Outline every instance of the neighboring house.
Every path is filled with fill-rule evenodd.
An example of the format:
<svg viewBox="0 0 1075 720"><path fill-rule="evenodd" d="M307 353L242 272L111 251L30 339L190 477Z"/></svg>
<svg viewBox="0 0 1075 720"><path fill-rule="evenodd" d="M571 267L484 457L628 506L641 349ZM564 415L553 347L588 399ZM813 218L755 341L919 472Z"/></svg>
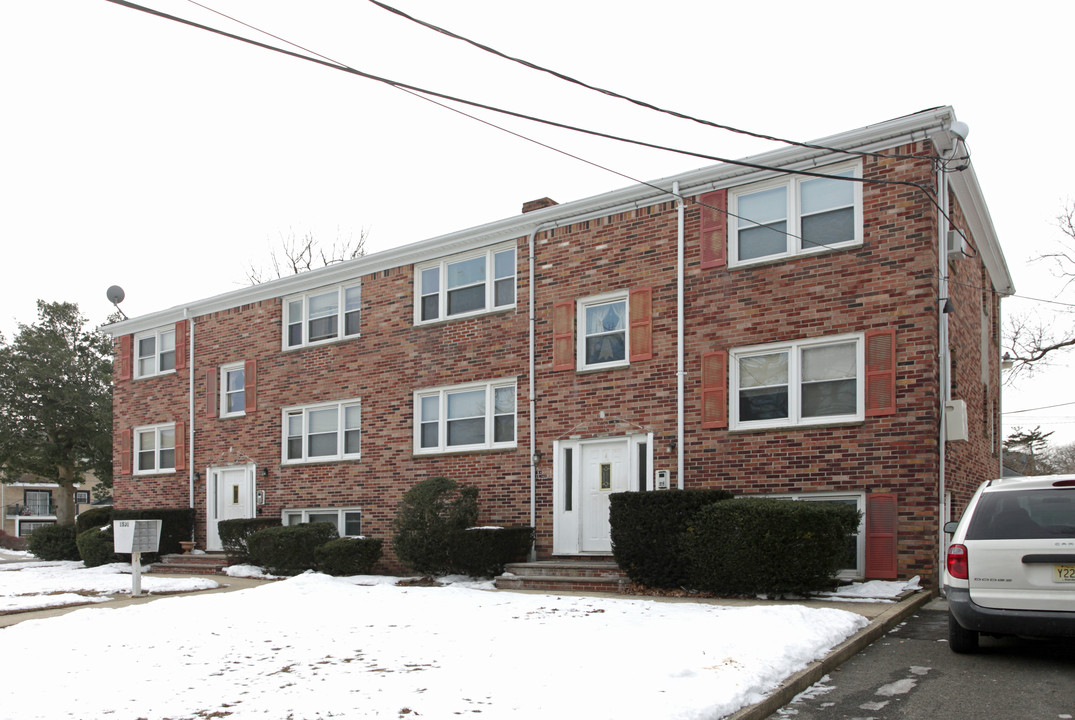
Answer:
<svg viewBox="0 0 1075 720"><path fill-rule="evenodd" d="M3 509L3 519L2 530L15 537L26 537L36 528L57 522L59 516L74 517L92 505L92 490L99 483L91 472L84 482L70 488L63 488L59 484L24 474L12 483L0 483L0 505Z"/></svg>
<svg viewBox="0 0 1075 720"><path fill-rule="evenodd" d="M830 137L817 144L851 151L790 147L561 205L546 199L528 204L518 216L120 322L110 327L115 343L115 504L119 508L194 507L198 543L218 549L217 521L255 515L280 517L287 523L330 519L342 534L388 538L399 499L417 480L441 475L479 486L482 522L535 525L537 557L609 555L609 493L707 487L793 500L847 503L865 513L846 574L871 578L936 577L944 519L958 517L976 484L999 473L999 299L1014 291L981 190L953 126L953 110L941 107Z"/></svg>

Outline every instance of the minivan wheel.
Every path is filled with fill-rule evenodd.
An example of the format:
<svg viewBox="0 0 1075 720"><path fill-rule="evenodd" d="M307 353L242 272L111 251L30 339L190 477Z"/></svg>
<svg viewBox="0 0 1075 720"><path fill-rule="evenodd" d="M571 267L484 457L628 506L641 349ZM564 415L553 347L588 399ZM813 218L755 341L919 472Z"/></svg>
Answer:
<svg viewBox="0 0 1075 720"><path fill-rule="evenodd" d="M965 629L960 625L950 611L948 617L949 633L949 646L952 651L958 653L972 653L978 650L979 644L979 632Z"/></svg>

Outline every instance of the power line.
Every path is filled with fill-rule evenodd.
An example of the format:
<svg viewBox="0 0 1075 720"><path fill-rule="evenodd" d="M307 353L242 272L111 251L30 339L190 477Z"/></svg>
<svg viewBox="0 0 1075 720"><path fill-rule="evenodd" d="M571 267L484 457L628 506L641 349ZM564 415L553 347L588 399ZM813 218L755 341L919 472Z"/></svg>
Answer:
<svg viewBox="0 0 1075 720"><path fill-rule="evenodd" d="M377 0L368 0L373 4L400 17L504 59L553 76L559 79L616 99L623 100L644 108L711 127L756 138L809 149L814 149L864 157L899 159L942 159L937 156L921 156L848 150L817 144L796 141L742 129L708 120L677 111L660 107L650 103L608 89L595 86L568 75L524 59L512 56L486 45L441 27L415 17L403 11Z"/></svg>
<svg viewBox="0 0 1075 720"><path fill-rule="evenodd" d="M125 0L106 0L112 3L295 58L303 60L385 84L520 138L640 184L665 192L668 190L564 151L529 137L435 101L431 98L454 102L558 128L659 150L691 156L731 165L783 174L879 185L911 187L921 191L926 198L946 219L951 219L933 196L933 188L917 182L879 179L844 175L833 175L807 170L796 170L673 148L587 129L508 110L423 88L362 71L327 57L207 7L192 0L188 1L263 34L312 54L313 57L261 42ZM706 205L694 199L677 196L686 201L713 209L727 216L754 222L731 213L725 208ZM754 223L782 234L797 237L786 231L763 223ZM912 156L931 161L931 156ZM957 230L969 244L969 240L961 230ZM820 243L812 243L819 247L831 247Z"/></svg>
<svg viewBox="0 0 1075 720"><path fill-rule="evenodd" d="M1075 401L1071 402L1068 402L1057 404L1013 411L1006 411L1001 414L1005 415L1010 415L1022 413L1068 406L1075 405Z"/></svg>

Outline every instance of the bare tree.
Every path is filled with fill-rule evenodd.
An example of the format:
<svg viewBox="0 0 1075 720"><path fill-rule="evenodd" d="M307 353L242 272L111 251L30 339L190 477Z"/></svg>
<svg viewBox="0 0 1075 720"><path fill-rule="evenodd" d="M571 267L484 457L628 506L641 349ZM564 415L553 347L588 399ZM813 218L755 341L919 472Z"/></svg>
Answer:
<svg viewBox="0 0 1075 720"><path fill-rule="evenodd" d="M1050 321L1033 314L1010 315L1005 323L1005 357L1014 364L1005 381L1010 384L1022 374L1032 375L1035 368L1047 365L1057 354L1075 346L1075 323ZM1045 262L1051 264L1055 275L1063 282L1055 297L1061 297L1068 294L1075 280L1075 202L1069 201L1061 214L1057 216L1057 224L1063 234L1057 250L1034 258L1032 262ZM1071 313L1070 307L1058 314L1061 318Z"/></svg>
<svg viewBox="0 0 1075 720"><path fill-rule="evenodd" d="M1051 451L1050 458L1053 468L1056 473L1075 474L1075 443L1070 443L1058 447Z"/></svg>
<svg viewBox="0 0 1075 720"><path fill-rule="evenodd" d="M363 228L357 238L350 236L345 239L337 238L330 248L322 247L312 233L308 232L300 238L292 230L285 236L281 234L279 248L270 249L270 264L268 268L258 266L251 262L247 272L247 280L253 285L290 275L302 273L317 268L362 257L366 254L366 243L368 236L368 230Z"/></svg>

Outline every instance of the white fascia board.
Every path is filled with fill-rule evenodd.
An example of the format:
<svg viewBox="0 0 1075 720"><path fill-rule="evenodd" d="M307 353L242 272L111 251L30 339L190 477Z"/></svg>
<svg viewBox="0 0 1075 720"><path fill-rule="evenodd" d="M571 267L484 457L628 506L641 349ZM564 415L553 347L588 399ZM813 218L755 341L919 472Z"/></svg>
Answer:
<svg viewBox="0 0 1075 720"><path fill-rule="evenodd" d="M952 173L949 177L949 184L958 199L966 222L970 229L974 245L990 275L995 291L1002 296L1012 296L1015 292L1015 287L1003 254L1000 243L980 186L972 165L968 162L967 167L963 171Z"/></svg>
<svg viewBox="0 0 1075 720"><path fill-rule="evenodd" d="M115 323L102 329L113 337L147 330L238 306L303 292L356 279L364 275L409 264L414 264L527 236L536 228L551 228L605 215L664 202L672 198L671 189L678 181L681 196L696 195L713 189L751 182L780 173L729 163L721 163L580 200L552 206L471 228L443 235L299 274L275 280ZM951 107L939 107L820 139L811 144L861 151L877 151L916 140L923 140L950 124L954 117ZM744 158L736 162L800 170L831 164L847 157L831 151L791 146Z"/></svg>

